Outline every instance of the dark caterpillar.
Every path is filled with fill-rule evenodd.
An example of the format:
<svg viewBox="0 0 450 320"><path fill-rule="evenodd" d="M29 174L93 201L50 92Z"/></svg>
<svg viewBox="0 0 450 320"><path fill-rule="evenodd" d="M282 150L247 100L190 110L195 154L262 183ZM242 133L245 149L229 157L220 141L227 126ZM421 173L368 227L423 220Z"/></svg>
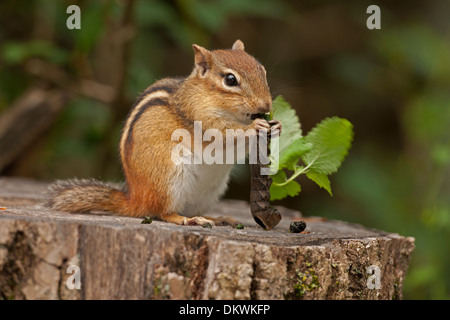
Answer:
<svg viewBox="0 0 450 320"><path fill-rule="evenodd" d="M272 178L268 175L261 175L261 168L269 165L260 164L260 157L258 156L257 164L250 164L251 179L250 202L250 209L253 217L256 223L265 229L269 230L276 226L281 221L281 215L278 210L271 206L269 201L270 199L270 187L272 183ZM261 146L267 148L267 154L269 154L270 135L269 133L266 146ZM257 151L260 148L260 139L257 139ZM262 118L266 116L262 114L258 116Z"/></svg>

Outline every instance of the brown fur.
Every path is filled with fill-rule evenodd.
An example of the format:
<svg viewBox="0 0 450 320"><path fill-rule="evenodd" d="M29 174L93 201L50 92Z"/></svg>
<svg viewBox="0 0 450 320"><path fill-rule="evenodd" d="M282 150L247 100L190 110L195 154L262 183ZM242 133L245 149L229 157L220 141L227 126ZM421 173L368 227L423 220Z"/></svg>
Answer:
<svg viewBox="0 0 450 320"><path fill-rule="evenodd" d="M124 197L125 195L124 188L117 185L103 183L93 179L71 179L73 180L58 181L50 186L49 191L50 200L46 204L48 207L70 212L110 211L119 213L124 211L119 205L124 202Z"/></svg>

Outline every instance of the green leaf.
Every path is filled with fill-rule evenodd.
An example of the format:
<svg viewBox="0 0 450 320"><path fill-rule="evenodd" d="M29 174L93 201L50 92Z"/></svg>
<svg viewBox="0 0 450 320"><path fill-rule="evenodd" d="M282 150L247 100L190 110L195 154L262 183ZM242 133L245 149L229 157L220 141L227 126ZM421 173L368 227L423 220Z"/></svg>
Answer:
<svg viewBox="0 0 450 320"><path fill-rule="evenodd" d="M281 187L274 184L271 185L270 190L270 201L276 200L280 200L288 196L292 197L296 196L300 193L301 189L300 185L296 181L292 181L287 184ZM279 170L276 174L272 176L273 181L277 183L281 183L286 181L286 174L283 170Z"/></svg>
<svg viewBox="0 0 450 320"><path fill-rule="evenodd" d="M279 95L273 102L273 118L281 122L283 126L283 130L278 141L279 156L278 159L274 153L273 145L274 139L272 139L270 160L271 159L271 167L278 167L278 172L271 176L273 180L270 190L271 200L277 200L282 199L288 196L297 196L301 189L300 185L294 180L300 175L304 173L318 185L332 195L331 186L328 175L337 171L348 152L353 139L353 126L348 120L335 117L325 119L309 132L307 136L303 137L299 120L293 108ZM287 180L286 173L283 168L294 172ZM300 160L303 160L305 166L299 165Z"/></svg>
<svg viewBox="0 0 450 320"><path fill-rule="evenodd" d="M280 168L286 168L290 170L294 170L300 159L302 155L309 151L311 149L312 143L306 142L304 138L300 136L300 138L292 142L284 151L280 156L279 163Z"/></svg>
<svg viewBox="0 0 450 320"><path fill-rule="evenodd" d="M302 157L302 159L310 170L326 175L336 172L347 154L353 139L353 125L347 120L336 117L332 117L324 120L311 130L305 138L305 141L311 143L311 148L309 152L305 153Z"/></svg>
<svg viewBox="0 0 450 320"><path fill-rule="evenodd" d="M327 175L323 174L311 170L307 172L306 173L307 177L316 183L319 187L323 188L332 196L330 181Z"/></svg>
<svg viewBox="0 0 450 320"><path fill-rule="evenodd" d="M309 150L310 144L305 142L303 138L299 120L294 109L286 102L282 96L277 96L273 103L273 118L281 122L283 127L282 132L279 137L279 162L274 164L278 164L279 168L285 168L292 169L298 162L302 154Z"/></svg>

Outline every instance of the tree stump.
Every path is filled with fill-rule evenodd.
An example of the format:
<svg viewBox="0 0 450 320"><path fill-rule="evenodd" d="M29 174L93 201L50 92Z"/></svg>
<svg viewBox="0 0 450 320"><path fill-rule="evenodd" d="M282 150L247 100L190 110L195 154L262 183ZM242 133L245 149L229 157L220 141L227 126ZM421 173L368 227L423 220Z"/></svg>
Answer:
<svg viewBox="0 0 450 320"><path fill-rule="evenodd" d="M44 207L47 183L15 178L0 178L0 207L7 207L0 210L0 299L402 299L402 289L415 239L339 221L316 219L307 222L307 233L295 234L288 232L290 221L301 218L299 211L278 207L283 219L273 230L265 231L253 221L248 204L244 201L223 200L206 215L213 216L229 215L242 222L245 228L241 230L228 227L203 228L198 226L179 226L155 220L150 224L141 224L142 219L100 214L73 214L51 211Z"/></svg>

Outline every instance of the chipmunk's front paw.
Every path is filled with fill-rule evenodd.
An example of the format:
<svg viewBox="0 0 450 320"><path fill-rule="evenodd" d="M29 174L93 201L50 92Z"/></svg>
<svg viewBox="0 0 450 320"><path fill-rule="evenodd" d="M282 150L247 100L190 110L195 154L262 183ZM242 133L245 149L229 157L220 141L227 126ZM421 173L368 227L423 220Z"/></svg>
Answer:
<svg viewBox="0 0 450 320"><path fill-rule="evenodd" d="M273 119L275 120L271 120L267 122L269 123L271 127L271 131L275 130L279 130L279 133L281 133L282 129L282 125L280 121Z"/></svg>
<svg viewBox="0 0 450 320"><path fill-rule="evenodd" d="M266 120L261 118L258 118L253 121L252 126L257 132L262 132L260 131L267 132L269 129L270 131L270 125Z"/></svg>

